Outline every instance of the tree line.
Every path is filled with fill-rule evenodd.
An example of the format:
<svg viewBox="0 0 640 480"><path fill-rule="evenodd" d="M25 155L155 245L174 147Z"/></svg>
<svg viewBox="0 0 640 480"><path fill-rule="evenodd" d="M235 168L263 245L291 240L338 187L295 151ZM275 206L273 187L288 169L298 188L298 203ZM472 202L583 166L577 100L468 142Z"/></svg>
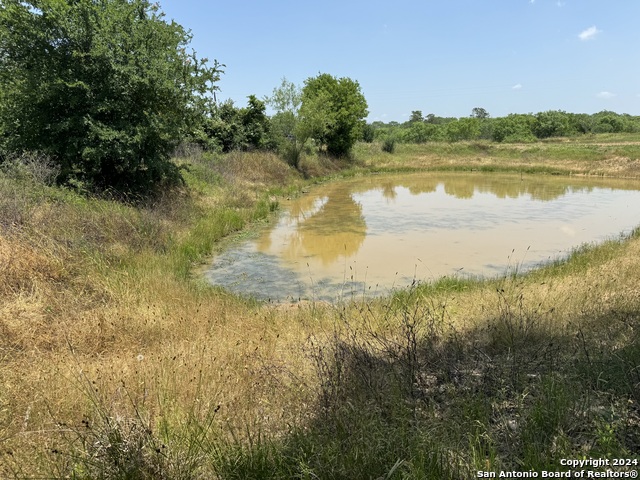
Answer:
<svg viewBox="0 0 640 480"><path fill-rule="evenodd" d="M395 122L386 123L377 121L367 126L366 139L370 141L376 139L389 142L422 143L433 141L446 141L451 142L469 140L486 140L498 142L530 142L553 137L570 137L587 134L608 133L640 133L640 117L606 111L593 114L577 114L556 110L524 114L510 114L504 117L492 118L484 108L475 107L470 116L461 118L439 117L433 114L423 116L420 110L413 111L408 121L403 123Z"/></svg>

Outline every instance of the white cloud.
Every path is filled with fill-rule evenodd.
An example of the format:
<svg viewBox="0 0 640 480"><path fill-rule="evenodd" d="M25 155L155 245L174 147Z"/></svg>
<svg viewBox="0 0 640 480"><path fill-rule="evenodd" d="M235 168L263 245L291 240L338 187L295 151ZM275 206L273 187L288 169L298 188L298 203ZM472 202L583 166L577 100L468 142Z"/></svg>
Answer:
<svg viewBox="0 0 640 480"><path fill-rule="evenodd" d="M515 85L511 87L514 90L518 90L522 89L522 85L518 83L518 84Z"/></svg>
<svg viewBox="0 0 640 480"><path fill-rule="evenodd" d="M581 32L578 36L580 40L584 41L592 39L598 34L602 32L595 27L597 26L592 26Z"/></svg>
<svg viewBox="0 0 640 480"><path fill-rule="evenodd" d="M599 98L604 99L608 99L612 98L616 96L616 94L606 91L601 91L603 92L599 92L596 96Z"/></svg>

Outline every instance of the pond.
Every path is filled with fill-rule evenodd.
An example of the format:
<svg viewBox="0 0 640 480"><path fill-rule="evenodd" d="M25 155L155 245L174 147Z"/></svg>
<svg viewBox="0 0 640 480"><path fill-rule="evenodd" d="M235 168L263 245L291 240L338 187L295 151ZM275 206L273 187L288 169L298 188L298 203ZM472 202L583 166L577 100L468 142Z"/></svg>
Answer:
<svg viewBox="0 0 640 480"><path fill-rule="evenodd" d="M630 233L640 222L640 185L637 181L486 173L416 173L397 175L376 175L338 181L315 187L302 197L281 202L282 210L278 220L248 239L215 256L205 275L210 282L234 292L272 301L324 300L332 302L357 297L383 295L416 281L427 282L446 276L469 277L493 277L516 271L524 271L565 256L576 247Z"/></svg>

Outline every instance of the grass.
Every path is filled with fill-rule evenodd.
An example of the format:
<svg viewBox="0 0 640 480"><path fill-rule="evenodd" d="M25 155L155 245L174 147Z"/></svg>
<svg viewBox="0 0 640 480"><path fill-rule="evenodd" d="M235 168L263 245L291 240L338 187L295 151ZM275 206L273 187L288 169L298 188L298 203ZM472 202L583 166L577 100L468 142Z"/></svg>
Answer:
<svg viewBox="0 0 640 480"><path fill-rule="evenodd" d="M277 209L279 196L295 195L310 182L371 172L421 169L518 171L528 168L555 173L637 178L638 147L609 138L587 144L584 140L523 145L467 144L396 145L395 154L382 152L379 145L359 145L349 166L323 158L305 158L307 180L272 155L252 153L209 158L196 154L175 161L184 166L188 188L140 205L87 197L48 184L47 162L20 159L0 172L0 477L22 478L470 478L477 471L559 469L560 458L633 457L640 448L640 312L640 234L576 250L568 259L531 272L486 281L446 278L396 293L393 297L333 306L317 303L273 307L237 297L199 282L194 270L223 238L267 219Z"/></svg>
<svg viewBox="0 0 640 480"><path fill-rule="evenodd" d="M435 170L478 170L500 172L515 172L572 175L585 175L608 176L623 178L640 178L640 145L634 142L621 144L617 142L609 143L583 143L579 141L556 143L512 144L499 144L488 142L476 141L451 143L437 142L422 144L398 144L393 155L383 152L378 143L358 145L355 151L356 158L362 158L369 168L380 171Z"/></svg>

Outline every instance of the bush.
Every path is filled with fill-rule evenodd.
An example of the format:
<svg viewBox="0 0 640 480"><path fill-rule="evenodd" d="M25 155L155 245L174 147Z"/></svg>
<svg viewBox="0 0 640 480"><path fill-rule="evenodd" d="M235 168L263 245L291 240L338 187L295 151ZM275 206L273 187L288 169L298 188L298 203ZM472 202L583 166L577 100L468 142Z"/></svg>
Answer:
<svg viewBox="0 0 640 480"><path fill-rule="evenodd" d="M41 194L46 190L46 186L53 184L59 172L58 167L45 156L36 153L18 155L8 155L0 161L0 233L4 229L10 229L24 225L32 216L32 210L39 203Z"/></svg>
<svg viewBox="0 0 640 480"><path fill-rule="evenodd" d="M566 136L572 133L577 133L577 131L572 131L570 127L570 117L566 112L560 111L547 111L536 114L534 123L533 124L533 132L537 138L544 139L544 138Z"/></svg>
<svg viewBox="0 0 640 480"><path fill-rule="evenodd" d="M459 120L447 123L445 127L445 136L448 141L452 142L478 139L480 135L480 120L476 118L460 118Z"/></svg>
<svg viewBox="0 0 640 480"><path fill-rule="evenodd" d="M374 141L375 135L375 129L371 124L367 124L363 127L362 134L362 140L367 143L371 143Z"/></svg>
<svg viewBox="0 0 640 480"><path fill-rule="evenodd" d="M384 151L390 153L394 153L395 150L396 140L394 137L387 137L387 138L383 140L382 149Z"/></svg>
<svg viewBox="0 0 640 480"><path fill-rule="evenodd" d="M248 106L244 108L236 108L231 99L214 108L211 118L207 119L204 124L204 139L199 142L206 148L210 150L216 150L208 145L219 146L223 152L230 152L236 150L246 151L253 150L266 150L275 148L275 142L270 133L270 124L265 112L266 108L265 103L252 94L248 98Z"/></svg>
<svg viewBox="0 0 640 480"><path fill-rule="evenodd" d="M595 116L596 120L595 130L596 133L621 133L624 129L624 123L620 116L612 112L601 112Z"/></svg>
<svg viewBox="0 0 640 480"><path fill-rule="evenodd" d="M441 136L441 130L438 125L421 122L414 122L409 125L405 132L405 141L413 143L424 143L428 141L439 140Z"/></svg>
<svg viewBox="0 0 640 480"><path fill-rule="evenodd" d="M532 129L535 119L532 115L515 114L511 114L506 117L498 118L493 121L493 126L492 139L497 142L530 142L535 140Z"/></svg>

